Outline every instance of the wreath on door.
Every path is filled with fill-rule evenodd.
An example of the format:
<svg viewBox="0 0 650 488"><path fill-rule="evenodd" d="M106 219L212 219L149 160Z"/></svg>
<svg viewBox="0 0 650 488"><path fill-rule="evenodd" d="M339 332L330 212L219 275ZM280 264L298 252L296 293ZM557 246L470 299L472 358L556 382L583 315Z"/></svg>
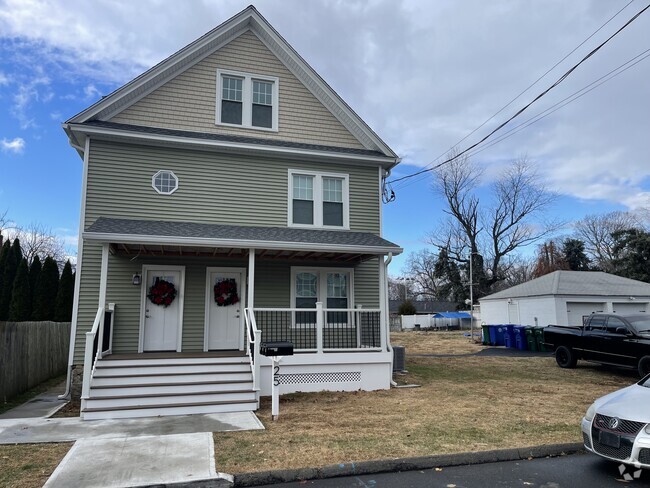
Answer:
<svg viewBox="0 0 650 488"><path fill-rule="evenodd" d="M237 292L237 284L234 278L228 278L217 281L214 287L214 299L218 307L219 306L226 306L238 303L240 301Z"/></svg>
<svg viewBox="0 0 650 488"><path fill-rule="evenodd" d="M173 302L177 295L177 291L174 284L165 280L157 278L154 284L150 288L147 296L151 302L157 305L161 305L167 307Z"/></svg>

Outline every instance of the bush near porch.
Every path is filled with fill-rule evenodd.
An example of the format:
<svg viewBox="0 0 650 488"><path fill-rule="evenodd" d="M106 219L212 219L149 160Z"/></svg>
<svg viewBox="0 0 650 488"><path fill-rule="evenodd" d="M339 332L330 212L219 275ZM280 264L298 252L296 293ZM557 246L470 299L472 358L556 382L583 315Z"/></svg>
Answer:
<svg viewBox="0 0 650 488"><path fill-rule="evenodd" d="M391 334L392 344L406 346L408 374L396 377L401 384L416 383L422 387L372 392L298 394L281 396L279 421L271 422L270 399L264 398L258 415L268 430L253 432L219 433L214 434L217 467L220 472L237 473L286 468L297 468L358 461L496 449L581 441L580 419L595 398L635 382L634 374L581 363L576 370L561 370L552 357L514 358L471 356L443 357L415 357L408 354L465 354L482 348L457 332L406 332Z"/></svg>

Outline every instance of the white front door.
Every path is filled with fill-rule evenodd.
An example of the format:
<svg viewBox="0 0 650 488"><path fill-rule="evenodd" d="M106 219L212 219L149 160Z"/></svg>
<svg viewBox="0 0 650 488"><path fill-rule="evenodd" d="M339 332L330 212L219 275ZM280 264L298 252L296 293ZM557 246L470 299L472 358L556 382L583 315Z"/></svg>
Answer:
<svg viewBox="0 0 650 488"><path fill-rule="evenodd" d="M172 269L163 267L157 268L152 266L144 270L144 290L143 307L144 311L142 351L178 351L181 332L182 294L183 280L183 270L178 268ZM153 303L148 296L152 286L159 280L164 280L173 284L176 290L176 296L168 306Z"/></svg>
<svg viewBox="0 0 650 488"><path fill-rule="evenodd" d="M242 284L245 273L242 269L224 268L220 269L214 268L207 268L206 311L206 350L239 350L243 348L242 334L244 326L243 310L245 306L243 292L244 288Z"/></svg>

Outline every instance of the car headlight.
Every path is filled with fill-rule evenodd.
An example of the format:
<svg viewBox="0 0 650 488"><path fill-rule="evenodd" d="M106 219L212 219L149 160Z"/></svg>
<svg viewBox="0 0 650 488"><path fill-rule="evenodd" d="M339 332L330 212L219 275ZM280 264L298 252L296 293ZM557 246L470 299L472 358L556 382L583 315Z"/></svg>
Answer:
<svg viewBox="0 0 650 488"><path fill-rule="evenodd" d="M588 421L592 421L595 415L596 411L595 404L592 404L588 409L585 415L585 419ZM648 429L648 427L645 428Z"/></svg>
<svg viewBox="0 0 650 488"><path fill-rule="evenodd" d="M650 424L649 424L647 425L646 425L645 429L645 433L649 435L650 435Z"/></svg>

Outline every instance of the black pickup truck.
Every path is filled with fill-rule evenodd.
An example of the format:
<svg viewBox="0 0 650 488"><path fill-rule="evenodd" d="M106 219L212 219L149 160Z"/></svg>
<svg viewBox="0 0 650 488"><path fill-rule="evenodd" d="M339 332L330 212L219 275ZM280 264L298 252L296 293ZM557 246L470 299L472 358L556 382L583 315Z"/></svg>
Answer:
<svg viewBox="0 0 650 488"><path fill-rule="evenodd" d="M650 314L621 315L617 314L594 314L585 318L583 326L568 326L550 325L544 329L544 343L547 348L555 352L555 357L558 365L563 368L574 368L578 360L583 360L635 369L643 376L650 374Z"/></svg>

